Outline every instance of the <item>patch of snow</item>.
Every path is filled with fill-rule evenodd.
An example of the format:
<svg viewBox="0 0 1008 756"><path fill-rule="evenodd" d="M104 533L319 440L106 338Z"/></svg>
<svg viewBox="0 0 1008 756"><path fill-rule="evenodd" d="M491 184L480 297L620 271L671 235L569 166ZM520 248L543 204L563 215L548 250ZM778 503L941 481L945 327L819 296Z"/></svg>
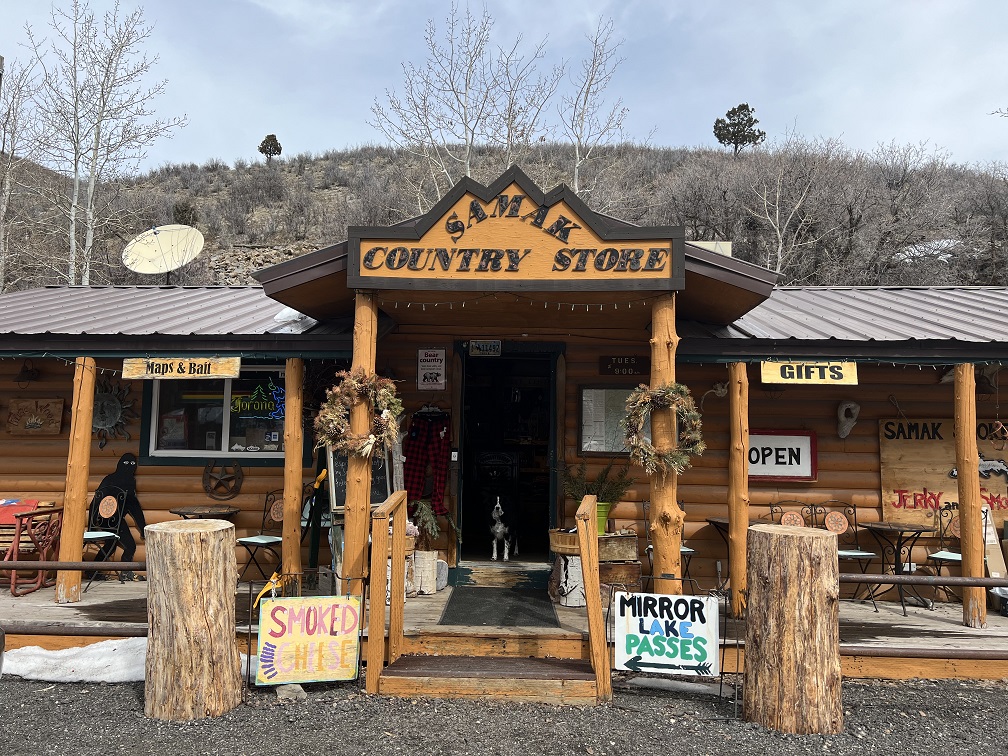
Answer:
<svg viewBox="0 0 1008 756"><path fill-rule="evenodd" d="M46 650L36 646L7 650L4 654L3 674L10 675L32 680L58 682L118 683L143 681L145 674L146 638L135 638L104 640L87 646L56 650ZM241 673L245 675L246 655L241 653ZM258 657L252 656L252 675L257 671Z"/></svg>

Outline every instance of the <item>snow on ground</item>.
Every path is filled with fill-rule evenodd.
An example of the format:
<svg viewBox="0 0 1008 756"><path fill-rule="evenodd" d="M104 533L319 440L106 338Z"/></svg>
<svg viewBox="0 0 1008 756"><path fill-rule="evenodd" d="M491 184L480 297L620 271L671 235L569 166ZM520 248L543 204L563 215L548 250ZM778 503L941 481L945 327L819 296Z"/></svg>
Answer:
<svg viewBox="0 0 1008 756"><path fill-rule="evenodd" d="M45 650L36 646L8 650L4 653L3 676L16 676L30 680L57 682L69 682L110 683L143 681L145 673L146 639L141 637L101 641L87 646L57 650ZM243 674L245 669L246 657L242 653L241 660ZM253 657L253 673L257 659Z"/></svg>

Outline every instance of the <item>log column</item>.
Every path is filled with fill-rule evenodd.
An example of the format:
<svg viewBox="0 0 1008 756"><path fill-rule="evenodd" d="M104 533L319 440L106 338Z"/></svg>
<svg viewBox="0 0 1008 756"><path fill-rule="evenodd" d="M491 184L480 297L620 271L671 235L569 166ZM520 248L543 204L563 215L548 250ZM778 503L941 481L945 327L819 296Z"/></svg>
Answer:
<svg viewBox="0 0 1008 756"><path fill-rule="evenodd" d="M284 491L282 540L282 572L297 581L298 586L293 595L300 595L300 583L302 570L301 555L301 527L303 451L303 419L302 415L304 366L303 360L299 358L286 359L285 380L284 456Z"/></svg>
<svg viewBox="0 0 1008 756"><path fill-rule="evenodd" d="M348 466L345 511L345 530L343 591L345 595L363 596L367 562L367 535L370 515L371 459L352 454L348 456ZM374 375L376 362L377 307L373 292L357 291L356 295L353 340L352 371L361 370L368 375ZM373 407L361 400L350 411L350 431L354 434L367 434L372 424Z"/></svg>
<svg viewBox="0 0 1008 756"><path fill-rule="evenodd" d="M220 716L241 704L241 666L236 642L235 587L237 580L234 525L221 519L158 522L146 528L149 626L145 667L144 715L157 719L180 721Z"/></svg>
<svg viewBox="0 0 1008 756"><path fill-rule="evenodd" d="M59 553L59 561L82 561L83 539L88 517L88 503L87 499L96 374L94 358L78 357L75 363L73 390L73 403L64 498L63 522ZM81 595L81 571L60 571L57 576L56 591L56 602L61 603L79 602Z"/></svg>
<svg viewBox="0 0 1008 756"><path fill-rule="evenodd" d="M984 545L978 465L979 459L976 434L975 376L973 364L960 364L955 366L954 401L954 417L957 478L962 555L961 574L965 577L984 577ZM981 587L963 587L963 624L968 627L980 628L986 626L986 604L985 589Z"/></svg>
<svg viewBox="0 0 1008 756"><path fill-rule="evenodd" d="M654 546L654 575L671 574L681 579L681 549L684 514L677 501L677 474L673 470L665 475L657 473L650 478L651 500L651 541ZM679 341L675 323L675 293L658 296L652 308L651 369L650 385L653 390L663 384L675 381L675 356ZM673 409L652 412L651 418L652 444L660 452L675 448L677 444L676 416ZM654 580L656 593L678 594L682 592L682 582L678 580Z"/></svg>
<svg viewBox="0 0 1008 756"><path fill-rule="evenodd" d="M822 529L768 525L753 525L748 532L748 615L744 664L744 719L781 732L799 734L833 734L843 732L843 717L838 629L838 579L837 536Z"/></svg>
<svg viewBox="0 0 1008 756"><path fill-rule="evenodd" d="M731 609L734 617L744 617L746 607L746 536L749 525L748 453L749 435L749 390L746 364L736 362L729 365L730 437L729 482L728 510L729 522L729 572L731 595Z"/></svg>

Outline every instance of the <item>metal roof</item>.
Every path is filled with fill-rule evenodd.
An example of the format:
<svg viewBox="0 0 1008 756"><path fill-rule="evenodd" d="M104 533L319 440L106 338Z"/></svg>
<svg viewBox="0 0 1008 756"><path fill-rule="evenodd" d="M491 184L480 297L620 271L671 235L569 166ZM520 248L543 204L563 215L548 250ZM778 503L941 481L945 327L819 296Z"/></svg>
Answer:
<svg viewBox="0 0 1008 756"><path fill-rule="evenodd" d="M179 335L254 335L307 332L318 322L267 297L260 287L101 286L95 287L50 286L0 295L0 333L141 335L152 334Z"/></svg>
<svg viewBox="0 0 1008 756"><path fill-rule="evenodd" d="M853 359L915 359L950 363L954 358L1008 361L1008 287L777 287L768 299L726 327L692 321L679 323L683 358L754 359L763 356L843 356ZM0 350L51 352L85 343L112 352L173 347L216 351L273 350L308 353L350 349L352 315L320 323L268 297L260 287L97 286L85 287L52 286L0 295ZM394 326L390 318L381 315L380 331L386 332Z"/></svg>
<svg viewBox="0 0 1008 756"><path fill-rule="evenodd" d="M863 341L952 340L967 342L996 342L1008 340L1008 287L777 287L768 299L724 329L711 329L710 335L732 338Z"/></svg>
<svg viewBox="0 0 1008 756"><path fill-rule="evenodd" d="M192 354L239 354L247 356L295 356L349 354L352 347L352 315L321 323L266 296L261 286L204 287L174 286L50 286L0 295L0 351L9 354L80 354L83 348L92 356L157 353L183 349ZM379 319L379 332L386 332L394 325L388 317Z"/></svg>

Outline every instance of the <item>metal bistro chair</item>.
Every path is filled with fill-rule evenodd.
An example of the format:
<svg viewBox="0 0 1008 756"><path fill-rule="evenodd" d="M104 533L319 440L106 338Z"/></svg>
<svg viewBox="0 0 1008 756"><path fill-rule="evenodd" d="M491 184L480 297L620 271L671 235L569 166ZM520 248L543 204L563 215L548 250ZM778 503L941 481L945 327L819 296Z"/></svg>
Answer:
<svg viewBox="0 0 1008 756"><path fill-rule="evenodd" d="M123 525L127 492L117 487L108 487L96 491L89 508L88 526L83 536L83 548L86 549L93 546L98 548L94 561L101 562L110 560L120 539L119 533ZM86 593L100 570L92 570L87 585L84 589Z"/></svg>
<svg viewBox="0 0 1008 756"><path fill-rule="evenodd" d="M877 553L865 549L860 546L858 538L857 507L839 500L828 500L820 504L810 505L812 527L824 529L836 534L838 541L838 560L857 563L862 574L867 574L867 569L871 562L879 558ZM879 612L874 595L874 590L870 582L854 584L854 597L863 584L867 589L875 611Z"/></svg>
<svg viewBox="0 0 1008 756"><path fill-rule="evenodd" d="M812 507L801 500L781 500L771 505L769 514L772 522L776 524L797 527L804 527L814 522Z"/></svg>
<svg viewBox="0 0 1008 756"><path fill-rule="evenodd" d="M256 556L261 550L269 552L276 561L279 569L282 562L281 556L275 548L282 544L283 507L283 490L276 490L267 493L264 500L263 515L260 531L254 535L237 538L236 542L247 550L249 558L239 577L239 583L251 565L255 564L264 579L270 578Z"/></svg>
<svg viewBox="0 0 1008 756"><path fill-rule="evenodd" d="M938 526L938 550L928 555L927 561L933 565L937 576L941 576L943 571L953 564L961 566L962 560L960 537L960 519L958 513L957 505L946 503L936 513L939 519ZM948 586L936 586L936 593L939 588L945 593L946 597L950 596L955 600L961 600ZM990 510L985 508L983 512L982 528L982 538L986 535L988 514Z"/></svg>
<svg viewBox="0 0 1008 756"><path fill-rule="evenodd" d="M650 500L644 500L642 504L646 545L645 551L649 562L650 574L642 577L642 581L648 581L653 586L654 580L653 547L650 534ZM682 579L684 583L692 580L690 573L690 563L696 551L688 546L683 538L680 548L680 554L682 569ZM679 502L679 506L684 510L683 502Z"/></svg>

